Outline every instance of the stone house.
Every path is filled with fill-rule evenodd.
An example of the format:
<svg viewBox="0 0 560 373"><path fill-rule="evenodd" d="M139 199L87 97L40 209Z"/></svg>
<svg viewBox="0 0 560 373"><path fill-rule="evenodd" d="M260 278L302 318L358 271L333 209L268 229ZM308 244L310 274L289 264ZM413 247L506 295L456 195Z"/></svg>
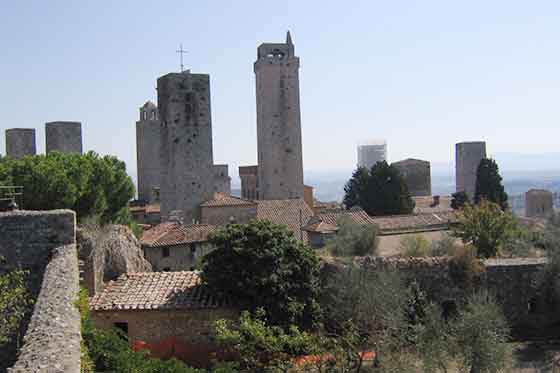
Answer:
<svg viewBox="0 0 560 373"><path fill-rule="evenodd" d="M207 241L209 234L216 230L217 226L206 224L202 224L184 225L179 222L173 221L169 221L160 224L145 232L142 237L141 244L145 259L150 262L154 271L171 271L192 270L200 264L201 258L213 249Z"/></svg>
<svg viewBox="0 0 560 373"><path fill-rule="evenodd" d="M355 224L372 224L377 226L379 230L378 238L379 240L379 255L393 255L399 253L401 239L407 235L416 234L421 235L430 242L438 240L448 233L452 225L458 223L458 218L456 213L452 211L444 211L436 213L430 213L407 215L383 216L378 216L374 217L370 216L362 210L350 211L327 213L317 215L310 219L307 225L303 228L308 234L310 243L315 247L322 247L328 238L337 232L334 228L338 229L338 221L342 218L347 218Z"/></svg>
<svg viewBox="0 0 560 373"><path fill-rule="evenodd" d="M235 197L221 193L215 193L214 198L205 202L200 205L201 211L201 222L205 224L220 225L225 225L233 222L243 224L248 222L256 217L257 213L257 203L253 201Z"/></svg>
<svg viewBox="0 0 560 373"><path fill-rule="evenodd" d="M201 206L201 222L205 224L220 225L225 225L231 222L242 224L248 223L251 219L264 220L268 220L276 224L285 225L294 235L297 239L307 242L307 232L303 231L302 228L313 214L313 209L302 199L264 200L258 200L252 201L225 195L220 193L216 193L213 199L205 202Z"/></svg>
<svg viewBox="0 0 560 373"><path fill-rule="evenodd" d="M132 216L133 220L139 224L148 226L149 227L159 224L161 222L160 205L156 203L157 204L148 204L141 203L137 204L131 204L129 208Z"/></svg>
<svg viewBox="0 0 560 373"><path fill-rule="evenodd" d="M226 301L210 294L202 287L199 272L193 271L175 272L128 273L109 283L102 292L93 297L90 302L91 316L94 325L99 328L108 329L115 327L123 331L134 349L149 349L152 356L166 359L175 357L195 366L204 366L209 363L211 354L216 348L214 341L215 322L219 319L236 319L239 312Z"/></svg>

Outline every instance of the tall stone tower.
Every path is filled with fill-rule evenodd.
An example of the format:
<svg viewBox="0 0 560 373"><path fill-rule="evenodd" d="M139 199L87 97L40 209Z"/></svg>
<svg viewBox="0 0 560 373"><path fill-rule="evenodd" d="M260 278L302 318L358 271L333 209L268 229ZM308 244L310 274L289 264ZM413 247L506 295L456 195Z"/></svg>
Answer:
<svg viewBox="0 0 560 373"><path fill-rule="evenodd" d="M430 162L423 160L409 158L404 160L392 163L399 171L405 182L412 197L423 196L431 196L431 171Z"/></svg>
<svg viewBox="0 0 560 373"><path fill-rule="evenodd" d="M19 159L29 155L36 155L36 142L35 129L29 128L14 128L5 130L5 136L6 154L7 156L15 159Z"/></svg>
<svg viewBox="0 0 560 373"><path fill-rule="evenodd" d="M303 198L304 191L303 176L301 128L299 88L299 58L295 56L294 46L288 31L285 43L264 43L259 46L257 52L257 59L253 66L256 77L257 129L258 147L258 174L260 199L274 199Z"/></svg>
<svg viewBox="0 0 560 373"><path fill-rule="evenodd" d="M47 154L53 151L57 151L63 153L82 153L82 139L81 124L80 122L60 121L50 122L45 124L46 148L46 152Z"/></svg>
<svg viewBox="0 0 560 373"><path fill-rule="evenodd" d="M486 143L482 141L476 142L464 142L456 144L456 191L459 192L463 191L467 193L472 200L475 194L477 170L481 160L486 157Z"/></svg>
<svg viewBox="0 0 560 373"><path fill-rule="evenodd" d="M212 144L212 131L209 74L191 74L188 70L181 73L171 73L158 78L157 83L159 113L161 124L161 144L160 149L161 179L160 190L161 214L163 218L168 217L173 210L181 210L184 217L184 222L188 224L200 220L199 205L203 202L212 198L214 189L214 174Z"/></svg>
<svg viewBox="0 0 560 373"><path fill-rule="evenodd" d="M140 119L136 122L137 166L138 188L138 198L146 202L151 203L155 202L154 188L160 188L160 126L159 115L157 107L153 102L147 101L140 109Z"/></svg>

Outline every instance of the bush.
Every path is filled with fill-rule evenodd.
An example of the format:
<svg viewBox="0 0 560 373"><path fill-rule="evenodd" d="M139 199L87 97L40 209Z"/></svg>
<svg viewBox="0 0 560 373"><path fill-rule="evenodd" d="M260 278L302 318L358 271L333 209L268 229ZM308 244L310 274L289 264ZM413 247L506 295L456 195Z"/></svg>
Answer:
<svg viewBox="0 0 560 373"><path fill-rule="evenodd" d="M405 256L412 257L425 257L430 255L430 251L431 247L430 242L423 236L419 234L411 235L406 234L402 237L399 244L401 253L404 253Z"/></svg>
<svg viewBox="0 0 560 373"><path fill-rule="evenodd" d="M449 263L449 268L450 276L455 283L467 290L473 290L480 282L482 274L485 272L485 267L481 260L476 257L475 249L471 246L465 246L457 250L455 254Z"/></svg>
<svg viewBox="0 0 560 373"><path fill-rule="evenodd" d="M337 223L339 229L336 235L327 242L327 250L336 256L356 256L373 255L377 252L378 244L378 230L377 226L369 224L356 224L348 217L341 217Z"/></svg>
<svg viewBox="0 0 560 373"><path fill-rule="evenodd" d="M230 224L210 236L209 243L216 248L203 258L202 280L215 294L234 300L239 307L253 311L260 307L264 308L271 323L286 326L294 324L304 329L311 328L320 316L320 308L317 300L318 292L319 260L313 249L298 241L286 227L266 221L253 220L248 224Z"/></svg>
<svg viewBox="0 0 560 373"><path fill-rule="evenodd" d="M440 239L432 241L431 254L433 256L453 256L457 248L456 242L454 237L449 234L444 233Z"/></svg>

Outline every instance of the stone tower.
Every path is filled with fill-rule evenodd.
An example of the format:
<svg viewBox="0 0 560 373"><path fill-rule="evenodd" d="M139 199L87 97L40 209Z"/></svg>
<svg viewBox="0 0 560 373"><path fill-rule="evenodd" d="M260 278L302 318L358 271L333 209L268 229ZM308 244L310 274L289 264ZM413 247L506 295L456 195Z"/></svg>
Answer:
<svg viewBox="0 0 560 373"><path fill-rule="evenodd" d="M229 177L228 166L227 164L219 164L213 166L214 178L214 192L221 193L227 195L231 195L231 177Z"/></svg>
<svg viewBox="0 0 560 373"><path fill-rule="evenodd" d="M156 105L148 100L140 109L140 119L136 123L137 166L138 188L138 199L151 203L155 203L154 188L160 188L160 125L158 109Z"/></svg>
<svg viewBox="0 0 560 373"><path fill-rule="evenodd" d="M396 167L400 172L407 186L412 197L423 196L431 196L431 177L430 162L422 160L409 158L401 161L395 162L392 165Z"/></svg>
<svg viewBox="0 0 560 373"><path fill-rule="evenodd" d="M553 194L551 191L540 189L531 189L525 193L525 205L526 217L538 217L545 218L552 214L553 210Z"/></svg>
<svg viewBox="0 0 560 373"><path fill-rule="evenodd" d="M294 46L288 31L285 43L264 43L259 46L257 52L257 59L253 66L256 77L257 129L258 147L258 174L260 199L274 199L303 198L304 191L303 182L302 147L299 91L299 58L295 56Z"/></svg>
<svg viewBox="0 0 560 373"><path fill-rule="evenodd" d="M36 155L36 142L35 129L27 128L14 128L5 130L6 150L6 156L16 159L19 159L29 155Z"/></svg>
<svg viewBox="0 0 560 373"><path fill-rule="evenodd" d="M209 74L191 74L188 70L181 73L170 73L157 79L158 104L161 126L160 134L161 138L160 154L161 174L160 195L162 219L168 217L172 211L181 210L184 217L184 222L188 224L200 220L199 205L203 202L212 199L214 188L214 174L212 144L212 131Z"/></svg>
<svg viewBox="0 0 560 373"><path fill-rule="evenodd" d="M80 122L60 121L50 122L45 124L46 148L46 152L47 154L53 151L57 151L63 153L82 153L82 139L81 124Z"/></svg>
<svg viewBox="0 0 560 373"><path fill-rule="evenodd" d="M477 170L481 160L486 157L486 143L482 141L476 142L464 142L456 144L456 192L465 191L471 199L474 198L476 185L476 178Z"/></svg>

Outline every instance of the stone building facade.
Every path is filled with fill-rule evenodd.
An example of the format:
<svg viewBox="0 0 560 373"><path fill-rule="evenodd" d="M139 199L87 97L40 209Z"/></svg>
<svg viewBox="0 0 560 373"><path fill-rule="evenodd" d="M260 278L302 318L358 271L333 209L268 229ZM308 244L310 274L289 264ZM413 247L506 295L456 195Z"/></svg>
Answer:
<svg viewBox="0 0 560 373"><path fill-rule="evenodd" d="M82 127L81 122L63 121L57 121L55 122L49 122L45 124L46 152L47 154L53 151L57 151L63 153L77 153L82 154L83 150L82 139Z"/></svg>
<svg viewBox="0 0 560 373"><path fill-rule="evenodd" d="M422 160L409 158L401 161L395 162L392 165L398 168L405 182L412 197L423 196L431 196L431 179L430 162Z"/></svg>
<svg viewBox="0 0 560 373"><path fill-rule="evenodd" d="M151 264L154 271L176 271L193 270L199 267L202 258L214 248L208 242L208 236L218 228L208 224L184 225L177 222L168 221L160 224L152 228L144 233L141 240L141 244L145 259Z"/></svg>
<svg viewBox="0 0 560 373"><path fill-rule="evenodd" d="M170 73L157 79L158 103L161 125L161 143L160 150L161 178L160 197L162 218L169 216L172 211L178 210L182 212L186 224L200 220L199 204L212 198L214 187L214 174L212 144L212 129L210 95L210 77L206 74L191 74L189 70L181 73Z"/></svg>
<svg viewBox="0 0 560 373"><path fill-rule="evenodd" d="M264 43L259 46L257 52L257 59L253 66L256 77L257 135L258 142L258 171L260 199L274 199L303 198L303 171L299 81L299 58L295 56L295 49L288 31L286 43Z"/></svg>
<svg viewBox="0 0 560 373"><path fill-rule="evenodd" d="M259 166L253 165L255 166L239 166L239 174L241 181L241 197L245 199L252 200L260 199L259 196L258 168Z"/></svg>
<svg viewBox="0 0 560 373"><path fill-rule="evenodd" d="M140 117L136 124L136 143L137 165L138 189L138 199L148 203L156 203L155 198L154 189L160 187L160 130L161 124L159 120L159 114L157 106L149 100L140 109Z"/></svg>
<svg viewBox="0 0 560 373"><path fill-rule="evenodd" d="M486 149L486 143L482 141L475 142L462 142L456 144L456 192L466 192L470 198L473 198L475 193L477 170L481 160L487 156Z"/></svg>
<svg viewBox="0 0 560 373"><path fill-rule="evenodd" d="M125 332L131 345L136 349L149 349L152 356L164 358L175 357L195 366L206 366L211 360L211 353L216 350L213 340L215 329L215 322L219 319L236 319L239 312L229 305L227 301L212 296L202 287L198 272L155 272L153 273L133 273L124 275L107 286L104 291L93 298L90 304L92 320L97 327L106 329L117 327Z"/></svg>
<svg viewBox="0 0 560 373"><path fill-rule="evenodd" d="M256 202L235 197L220 193L216 193L213 199L205 202L201 206L201 223L206 224L210 224L219 226L234 222L240 224L248 223L252 219L256 218L257 214L257 204Z"/></svg>
<svg viewBox="0 0 560 373"><path fill-rule="evenodd" d="M551 191L540 189L531 189L525 193L525 201L526 217L536 217L545 218L549 216L553 211L553 194Z"/></svg>
<svg viewBox="0 0 560 373"><path fill-rule="evenodd" d="M29 155L36 155L36 140L35 129L29 128L14 128L5 130L5 135L6 155L11 158L20 159Z"/></svg>

